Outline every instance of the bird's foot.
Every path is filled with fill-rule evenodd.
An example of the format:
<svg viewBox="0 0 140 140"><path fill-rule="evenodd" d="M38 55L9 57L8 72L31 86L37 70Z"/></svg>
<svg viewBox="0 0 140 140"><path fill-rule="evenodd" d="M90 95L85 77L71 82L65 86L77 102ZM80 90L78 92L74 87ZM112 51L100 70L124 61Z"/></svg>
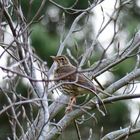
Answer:
<svg viewBox="0 0 140 140"><path fill-rule="evenodd" d="M68 105L65 111L65 115L66 114L72 111L73 110L72 107L74 103L75 105L76 101L76 97L74 96L72 97L71 97Z"/></svg>

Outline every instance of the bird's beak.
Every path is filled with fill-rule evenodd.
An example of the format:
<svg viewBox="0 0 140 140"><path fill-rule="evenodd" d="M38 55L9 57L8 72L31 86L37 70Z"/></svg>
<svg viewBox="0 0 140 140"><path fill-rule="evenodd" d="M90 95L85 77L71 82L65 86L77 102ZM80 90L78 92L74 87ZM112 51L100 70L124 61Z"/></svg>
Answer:
<svg viewBox="0 0 140 140"><path fill-rule="evenodd" d="M50 56L55 62L56 58L55 56L54 56Z"/></svg>

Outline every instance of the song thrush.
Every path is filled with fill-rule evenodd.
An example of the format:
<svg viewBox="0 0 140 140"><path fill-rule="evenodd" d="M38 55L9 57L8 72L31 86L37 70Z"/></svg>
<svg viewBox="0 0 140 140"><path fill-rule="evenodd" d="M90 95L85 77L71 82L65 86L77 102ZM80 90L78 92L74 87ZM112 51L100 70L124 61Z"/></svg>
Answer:
<svg viewBox="0 0 140 140"><path fill-rule="evenodd" d="M76 67L71 64L69 60L65 55L60 55L62 56L51 56L52 59L57 63L57 67L54 73L54 78L56 79L57 83L59 83L62 85L59 88L64 94L72 96L71 97L71 105L76 101L76 97L80 95L84 94L88 92L92 93L98 97L96 93L96 88L92 82L92 81L87 78L83 73L80 73L78 72Z"/></svg>

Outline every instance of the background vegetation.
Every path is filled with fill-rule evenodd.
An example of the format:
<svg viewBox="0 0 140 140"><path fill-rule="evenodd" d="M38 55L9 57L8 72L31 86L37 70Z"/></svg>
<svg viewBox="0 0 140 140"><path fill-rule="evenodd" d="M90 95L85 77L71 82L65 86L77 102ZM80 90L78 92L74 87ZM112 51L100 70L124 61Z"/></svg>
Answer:
<svg viewBox="0 0 140 140"><path fill-rule="evenodd" d="M131 99L140 97L139 88L139 50L139 40L140 4L139 0L113 0L112 5L106 2L107 0L30 0L1 0L0 5L0 42L1 52L0 56L1 62L0 66L1 70L0 103L0 140L11 139L11 140L20 139L38 139L42 140L51 139L77 140L84 139L105 140L109 134L112 140L127 139L140 140L140 128L138 127L139 121L139 100L135 101ZM62 96L54 89L49 89L53 83L47 80L52 77L53 69L51 55L59 55L64 53L76 67L81 66L81 69L86 71L86 75L93 79L96 86L115 96L111 97L101 96L105 103L107 113L104 112L104 108L100 107L100 109L91 104L91 100L97 100L91 95L77 98L77 107L69 114L65 114L65 107L68 102L68 97ZM88 107L82 112L80 104L86 102ZM125 132L121 132L117 133L117 130L122 130L128 128ZM119 86L119 81L122 82ZM120 99L115 98L120 96ZM135 132L130 132L134 130Z"/></svg>

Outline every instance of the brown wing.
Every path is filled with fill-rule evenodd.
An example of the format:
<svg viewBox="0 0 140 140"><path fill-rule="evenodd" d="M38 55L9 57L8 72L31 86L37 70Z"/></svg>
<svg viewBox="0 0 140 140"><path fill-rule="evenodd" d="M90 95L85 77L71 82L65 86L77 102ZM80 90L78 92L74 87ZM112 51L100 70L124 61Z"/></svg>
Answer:
<svg viewBox="0 0 140 140"><path fill-rule="evenodd" d="M58 68L56 71L55 77L58 78L60 78L60 80L70 82L74 82L76 79L76 75L75 71L76 73L76 68L72 66L66 65L68 66L63 66Z"/></svg>
<svg viewBox="0 0 140 140"><path fill-rule="evenodd" d="M62 66L64 67L60 67L58 68L56 73L58 74L54 77L58 77L56 78L60 77L60 81L61 80L72 82L76 81L74 85L76 85L80 87L84 88L90 91L96 91L96 89L94 85L91 80L88 79L84 74L80 73L72 73L76 71L76 68L72 66Z"/></svg>
<svg viewBox="0 0 140 140"><path fill-rule="evenodd" d="M96 91L96 89L94 85L91 80L88 79L84 74L80 73L78 77L78 82L76 84L83 87L84 88L91 91Z"/></svg>

